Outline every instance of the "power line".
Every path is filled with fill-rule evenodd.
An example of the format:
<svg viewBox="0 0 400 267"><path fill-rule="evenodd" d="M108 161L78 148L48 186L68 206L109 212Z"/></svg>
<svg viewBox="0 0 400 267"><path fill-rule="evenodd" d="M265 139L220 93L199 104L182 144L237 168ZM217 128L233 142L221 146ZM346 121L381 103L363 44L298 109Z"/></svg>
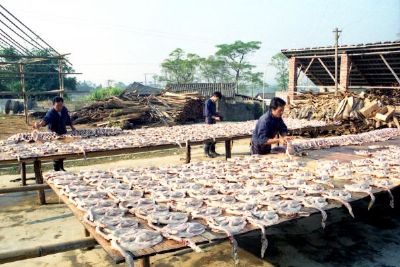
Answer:
<svg viewBox="0 0 400 267"><path fill-rule="evenodd" d="M30 39L37 44L40 48L45 50L47 48L45 48L41 45L35 40L25 32L13 22L6 16L1 12L0 11L0 15L1 15L6 19L15 27L19 30Z"/></svg>

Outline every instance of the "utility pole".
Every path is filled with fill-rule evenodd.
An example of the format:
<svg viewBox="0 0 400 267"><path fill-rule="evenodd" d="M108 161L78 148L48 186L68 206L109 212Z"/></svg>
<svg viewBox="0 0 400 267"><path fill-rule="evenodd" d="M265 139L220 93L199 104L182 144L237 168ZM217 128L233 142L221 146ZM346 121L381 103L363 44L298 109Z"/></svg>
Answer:
<svg viewBox="0 0 400 267"><path fill-rule="evenodd" d="M337 95L338 91L338 41L340 34L342 31L340 30L336 27L333 32L335 35L335 95Z"/></svg>

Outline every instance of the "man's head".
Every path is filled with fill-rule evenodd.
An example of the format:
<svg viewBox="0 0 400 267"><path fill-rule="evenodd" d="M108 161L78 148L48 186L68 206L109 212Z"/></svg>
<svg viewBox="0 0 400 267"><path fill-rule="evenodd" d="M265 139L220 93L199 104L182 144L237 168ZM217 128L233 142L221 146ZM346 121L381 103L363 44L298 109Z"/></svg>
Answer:
<svg viewBox="0 0 400 267"><path fill-rule="evenodd" d="M212 101L215 102L216 102L222 98L222 96L221 92L217 92L219 91L216 92L215 91L211 97Z"/></svg>
<svg viewBox="0 0 400 267"><path fill-rule="evenodd" d="M61 112L61 111L63 107L63 98L59 96L57 96L53 98L53 107L57 112Z"/></svg>
<svg viewBox="0 0 400 267"><path fill-rule="evenodd" d="M273 116L278 118L282 117L286 103L283 99L276 97L275 97L271 99L270 105L270 109Z"/></svg>

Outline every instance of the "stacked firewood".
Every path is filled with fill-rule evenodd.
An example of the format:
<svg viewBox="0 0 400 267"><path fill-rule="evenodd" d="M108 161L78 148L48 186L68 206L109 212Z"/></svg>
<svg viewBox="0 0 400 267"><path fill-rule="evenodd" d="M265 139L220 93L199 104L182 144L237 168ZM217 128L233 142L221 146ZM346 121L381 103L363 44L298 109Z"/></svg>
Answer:
<svg viewBox="0 0 400 267"><path fill-rule="evenodd" d="M181 94L165 93L160 95L140 96L134 92L126 91L119 96L111 97L105 100L95 102L73 113L71 117L75 124L94 124L97 126L113 126L117 125L126 128L134 128L140 126L152 124L174 125L201 121L203 117L202 113L204 100L196 94Z"/></svg>
<svg viewBox="0 0 400 267"><path fill-rule="evenodd" d="M384 127L400 127L399 121L400 117L400 105L398 97L393 97L383 94L378 94L378 92L370 93L361 92L360 94L347 92L336 95L332 93L321 93L315 94L309 93L300 95L290 102L289 108L287 112L287 116L293 118L323 120L328 122L339 121L344 125L343 129L343 133L350 133L367 131L372 129Z"/></svg>

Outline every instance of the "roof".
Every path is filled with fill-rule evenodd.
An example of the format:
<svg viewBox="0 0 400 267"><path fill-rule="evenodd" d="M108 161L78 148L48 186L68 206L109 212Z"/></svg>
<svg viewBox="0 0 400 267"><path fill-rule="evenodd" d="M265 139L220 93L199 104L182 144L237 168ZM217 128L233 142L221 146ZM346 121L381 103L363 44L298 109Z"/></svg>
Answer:
<svg viewBox="0 0 400 267"><path fill-rule="evenodd" d="M222 93L223 97L229 98L233 98L235 95L235 91L236 87L235 83L184 83L182 84L169 84L165 87L167 91L184 93L198 92L197 93L205 97L211 97L214 92L218 91Z"/></svg>
<svg viewBox="0 0 400 267"><path fill-rule="evenodd" d="M350 57L351 63L350 67L349 86L400 86L398 81L390 70L387 65L388 64L397 76L400 77L400 40L398 41L393 41L352 45L342 45L338 47L338 73L340 70L340 64L341 62L340 55L344 53ZM284 49L280 51L288 58L295 56L297 60L298 66L304 72L307 67L313 59L313 61L305 75L317 86L333 86L334 82L320 61L320 59L330 72L334 76L334 46L328 46L324 47L320 47L293 49Z"/></svg>
<svg viewBox="0 0 400 267"><path fill-rule="evenodd" d="M157 88L145 85L141 84L143 83L136 82L131 83L133 84L128 85L125 89L125 90L130 91L136 91L138 95L143 95L160 94L162 90L162 89Z"/></svg>

